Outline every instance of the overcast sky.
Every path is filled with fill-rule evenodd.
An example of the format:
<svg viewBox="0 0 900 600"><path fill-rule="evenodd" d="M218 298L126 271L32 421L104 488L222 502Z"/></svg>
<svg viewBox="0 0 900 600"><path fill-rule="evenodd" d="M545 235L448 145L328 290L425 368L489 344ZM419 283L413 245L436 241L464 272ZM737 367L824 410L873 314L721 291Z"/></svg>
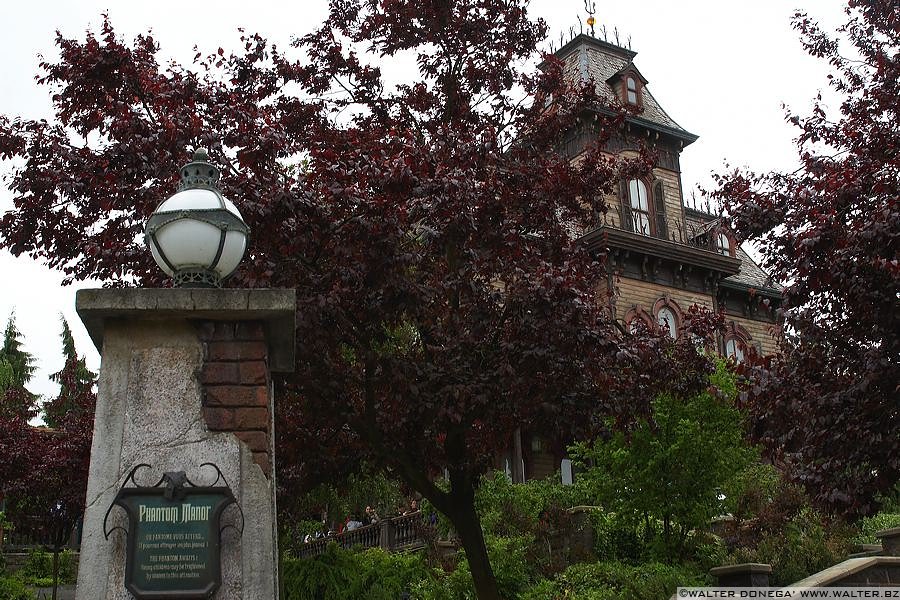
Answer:
<svg viewBox="0 0 900 600"><path fill-rule="evenodd" d="M804 114L818 90L825 90L825 64L804 54L789 19L798 7L832 29L845 20L838 0L641 0L615 3L597 0L597 29L605 23L610 41L614 27L618 29L620 41L639 53L634 62L649 81L648 89L676 122L701 138L682 153L683 184L686 196L698 185L711 186L710 172L723 170L725 161L762 170L791 168L797 161L792 141L795 131L784 123L783 103ZM306 33L324 18L327 0L237 2L232 0L192 3L158 0L151 2L108 0L18 0L4 2L0 24L0 114L33 118L50 117L49 91L34 84L39 54L54 58L54 32L59 29L65 36L82 38L87 29L97 30L103 12L108 12L118 33L130 40L137 34L151 29L165 57L187 62L193 57L195 43L201 51L238 48L238 27L258 32L284 48L292 36ZM38 358L39 372L29 387L36 393L53 397L59 388L46 377L61 368L59 314L64 315L72 327L79 352L87 355L90 368L98 370L100 359L73 309L76 287L98 287L98 283L81 283L73 287L60 287L62 276L33 261L0 251L0 319L4 325L13 309L27 349ZM530 12L548 21L556 48L561 32L567 39L570 26L578 30L578 18L585 19L584 0L532 0ZM0 186L0 213L13 207L6 185ZM0 162L0 171L7 173L11 165Z"/></svg>

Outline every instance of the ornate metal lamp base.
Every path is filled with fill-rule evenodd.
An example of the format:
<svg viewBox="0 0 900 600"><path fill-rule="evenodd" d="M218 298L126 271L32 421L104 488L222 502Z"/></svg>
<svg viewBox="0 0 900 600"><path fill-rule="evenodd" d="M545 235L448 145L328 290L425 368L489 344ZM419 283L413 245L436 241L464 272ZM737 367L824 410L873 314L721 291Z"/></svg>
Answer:
<svg viewBox="0 0 900 600"><path fill-rule="evenodd" d="M221 288L222 279L215 271L204 269L183 269L174 273L174 287L199 288Z"/></svg>

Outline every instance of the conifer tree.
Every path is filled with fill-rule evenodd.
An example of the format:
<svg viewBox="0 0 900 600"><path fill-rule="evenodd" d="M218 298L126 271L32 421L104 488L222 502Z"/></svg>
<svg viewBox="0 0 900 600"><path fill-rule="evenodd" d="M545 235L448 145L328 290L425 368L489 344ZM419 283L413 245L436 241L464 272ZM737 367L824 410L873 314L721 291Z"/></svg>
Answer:
<svg viewBox="0 0 900 600"><path fill-rule="evenodd" d="M4 333L3 343L0 349L0 414L17 423L25 423L35 415L35 407L37 396L27 390L26 385L30 380L35 370L34 360L31 354L24 350L20 339L21 335L15 324L15 315L11 314L9 318Z"/></svg>
<svg viewBox="0 0 900 600"><path fill-rule="evenodd" d="M85 358L77 353L73 336L70 328L65 318L61 316L62 329L62 350L65 361L63 369L50 375L51 380L60 385L60 392L56 398L46 403L43 408L45 423L50 427L58 427L64 419L66 414L74 410L80 410L79 406L74 400L83 396L84 392L91 392L97 376L87 368Z"/></svg>
<svg viewBox="0 0 900 600"><path fill-rule="evenodd" d="M0 350L0 362L9 365L7 372L8 383L7 388L24 388L26 384L31 378L35 370L34 360L31 354L24 350L20 340L21 334L15 325L15 314L13 313L9 318L4 333L3 344ZM0 371L4 370L0 366Z"/></svg>

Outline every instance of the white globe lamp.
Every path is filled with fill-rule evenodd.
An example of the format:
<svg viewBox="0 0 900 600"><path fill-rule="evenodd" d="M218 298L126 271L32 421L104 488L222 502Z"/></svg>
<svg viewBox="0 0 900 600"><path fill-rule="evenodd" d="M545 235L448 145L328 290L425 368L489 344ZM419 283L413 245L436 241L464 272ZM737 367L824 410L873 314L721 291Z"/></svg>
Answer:
<svg viewBox="0 0 900 600"><path fill-rule="evenodd" d="M194 160L181 168L181 181L175 194L160 204L148 220L145 229L145 240L156 262L163 271L173 278L176 287L221 287L222 281L236 269L242 258L246 248L249 229L234 204L223 196L218 189L219 169L209 162L207 150L199 147L194 154Z"/></svg>

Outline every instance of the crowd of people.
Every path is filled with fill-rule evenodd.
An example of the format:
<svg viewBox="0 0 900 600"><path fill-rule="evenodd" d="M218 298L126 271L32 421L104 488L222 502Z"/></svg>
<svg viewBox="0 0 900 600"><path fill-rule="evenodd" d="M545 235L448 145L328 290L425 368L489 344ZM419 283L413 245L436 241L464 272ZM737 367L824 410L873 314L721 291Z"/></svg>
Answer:
<svg viewBox="0 0 900 600"><path fill-rule="evenodd" d="M352 512L341 521L329 522L327 511L323 511L321 519L321 528L314 533L307 534L304 538L304 544L320 539L329 537L358 529L358 528L379 523L382 519L374 506L367 505L362 513ZM412 497L406 504L399 507L390 518L408 515L419 512L418 500ZM363 514L362 518L358 518L359 514Z"/></svg>

